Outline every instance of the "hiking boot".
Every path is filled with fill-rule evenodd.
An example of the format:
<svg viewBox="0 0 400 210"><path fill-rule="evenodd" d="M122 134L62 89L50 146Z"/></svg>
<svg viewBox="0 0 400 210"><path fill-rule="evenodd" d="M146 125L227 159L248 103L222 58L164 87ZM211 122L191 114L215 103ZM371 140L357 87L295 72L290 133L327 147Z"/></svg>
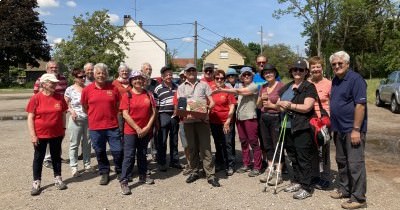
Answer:
<svg viewBox="0 0 400 210"><path fill-rule="evenodd" d="M33 181L32 185L31 194L32 196L39 195L41 191L40 184L41 184L41 180L37 180Z"/></svg>
<svg viewBox="0 0 400 210"><path fill-rule="evenodd" d="M243 166L237 170L237 173L241 174L244 173L245 173L251 170L250 169L248 166Z"/></svg>
<svg viewBox="0 0 400 210"><path fill-rule="evenodd" d="M178 163L170 163L169 166L171 168L179 169L180 170L184 169L184 166L182 164Z"/></svg>
<svg viewBox="0 0 400 210"><path fill-rule="evenodd" d="M294 192L293 197L295 199L301 200L305 199L312 196L311 195L311 194L305 190L303 189L298 190L295 194Z"/></svg>
<svg viewBox="0 0 400 210"><path fill-rule="evenodd" d="M76 167L73 167L71 170L72 176L75 177L79 177L80 175L80 173Z"/></svg>
<svg viewBox="0 0 400 210"><path fill-rule="evenodd" d="M207 180L209 184L213 186L214 187L220 187L221 186L217 179L215 178L216 177L212 178L208 180Z"/></svg>
<svg viewBox="0 0 400 210"><path fill-rule="evenodd" d="M190 176L186 179L186 183L191 183L195 181L200 178L198 174L197 173L194 173L190 174Z"/></svg>
<svg viewBox="0 0 400 210"><path fill-rule="evenodd" d="M128 182L126 181L124 181L120 183L121 192L123 195L127 195L131 194L131 191L128 185Z"/></svg>
<svg viewBox="0 0 400 210"><path fill-rule="evenodd" d="M53 167L52 162L48 160L47 160L43 162L43 166L47 168L52 169Z"/></svg>
<svg viewBox="0 0 400 210"><path fill-rule="evenodd" d="M350 195L346 194L345 194L339 190L337 189L333 191L330 195L331 198L335 199L350 198Z"/></svg>
<svg viewBox="0 0 400 210"><path fill-rule="evenodd" d="M265 183L272 179L272 178L274 174L273 169L271 168L267 168L264 173L264 176L261 177L259 181L262 183ZM269 174L269 178L268 176Z"/></svg>
<svg viewBox="0 0 400 210"><path fill-rule="evenodd" d="M284 189L285 192L295 192L300 190L301 189L301 185L297 183L291 183L291 185L285 188Z"/></svg>
<svg viewBox="0 0 400 210"><path fill-rule="evenodd" d="M249 172L248 176L251 177L255 177L260 175L260 171L256 169L253 169L253 170Z"/></svg>
<svg viewBox="0 0 400 210"><path fill-rule="evenodd" d="M365 208L367 203L364 201L365 202L360 202L348 200L348 201L343 202L341 205L342 208L347 209L352 209Z"/></svg>
<svg viewBox="0 0 400 210"><path fill-rule="evenodd" d="M139 183L144 184L146 184L151 185L155 183L153 179L150 178L146 175L140 175L139 178Z"/></svg>
<svg viewBox="0 0 400 210"><path fill-rule="evenodd" d="M67 189L67 185L63 182L61 176L56 176L54 180L56 189L61 190L63 190Z"/></svg>
<svg viewBox="0 0 400 210"><path fill-rule="evenodd" d="M271 186L275 186L275 184L278 185L282 183L283 183L282 176L281 177L281 172L274 172L271 178L268 182L268 185Z"/></svg>
<svg viewBox="0 0 400 210"><path fill-rule="evenodd" d="M234 173L234 169L231 167L229 167L226 171L226 175L228 176L232 176Z"/></svg>
<svg viewBox="0 0 400 210"><path fill-rule="evenodd" d="M102 185L107 185L109 182L109 174L107 173L103 173L105 174L101 174L101 178L99 184Z"/></svg>

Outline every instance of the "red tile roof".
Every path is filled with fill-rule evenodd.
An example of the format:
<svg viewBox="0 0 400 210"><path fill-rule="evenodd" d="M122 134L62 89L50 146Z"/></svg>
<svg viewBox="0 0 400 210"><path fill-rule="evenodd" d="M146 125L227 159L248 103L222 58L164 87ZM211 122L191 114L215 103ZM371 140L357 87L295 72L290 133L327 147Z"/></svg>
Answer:
<svg viewBox="0 0 400 210"><path fill-rule="evenodd" d="M194 64L194 59L192 58L177 58L172 60L174 66L176 66L180 68L184 68L188 63L190 63Z"/></svg>

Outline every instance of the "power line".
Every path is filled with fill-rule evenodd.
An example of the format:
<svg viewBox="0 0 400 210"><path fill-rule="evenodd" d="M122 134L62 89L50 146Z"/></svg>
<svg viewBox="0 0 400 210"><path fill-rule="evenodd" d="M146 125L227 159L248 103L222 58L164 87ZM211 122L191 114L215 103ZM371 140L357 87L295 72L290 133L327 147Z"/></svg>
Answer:
<svg viewBox="0 0 400 210"><path fill-rule="evenodd" d="M205 26L199 23L198 24L204 28L202 29L205 29L214 34L221 37L221 38L225 38L225 37L219 34Z"/></svg>
<svg viewBox="0 0 400 210"><path fill-rule="evenodd" d="M153 24L143 25L141 26L152 27L162 27L171 26L188 25L193 25L193 23L169 23L165 24ZM62 23L58 23L44 22L45 25L63 26L81 26L81 24L76 24ZM115 25L113 26L122 27L141 27L139 26L119 26Z"/></svg>

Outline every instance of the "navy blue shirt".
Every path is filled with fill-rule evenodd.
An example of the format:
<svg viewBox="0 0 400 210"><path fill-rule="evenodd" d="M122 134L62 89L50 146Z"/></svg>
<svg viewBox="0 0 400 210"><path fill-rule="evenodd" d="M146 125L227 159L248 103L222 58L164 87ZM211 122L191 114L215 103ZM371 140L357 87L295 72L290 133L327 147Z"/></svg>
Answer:
<svg viewBox="0 0 400 210"><path fill-rule="evenodd" d="M336 76L332 81L331 95L330 104L330 108L331 126L332 130L338 132L347 133L351 132L353 128L355 109L356 104L365 104L365 113L363 121L360 130L362 132L367 132L367 100L366 95L367 85L364 79L357 73L349 69L344 78L340 79Z"/></svg>

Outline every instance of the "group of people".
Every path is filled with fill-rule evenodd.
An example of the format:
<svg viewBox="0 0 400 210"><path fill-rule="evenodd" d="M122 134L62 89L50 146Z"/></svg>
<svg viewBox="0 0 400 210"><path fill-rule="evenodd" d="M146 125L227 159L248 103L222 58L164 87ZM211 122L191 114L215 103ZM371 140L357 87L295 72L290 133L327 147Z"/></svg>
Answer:
<svg viewBox="0 0 400 210"><path fill-rule="evenodd" d="M67 188L61 177L61 144L67 127L70 134L70 166L73 177L81 176L77 162L79 144L82 148L84 171L94 171L90 161L90 145L95 150L101 185L107 185L110 180L110 164L107 156L106 145L108 141L122 195L131 194L128 182L132 180L134 163L136 158L140 183L153 184L147 165L147 150L150 139L154 139L157 152L156 158L159 172L167 171L167 145L169 141L169 168L184 169L179 160L178 147L179 134L188 164L185 172L188 176L186 182L191 183L199 179L204 171L208 183L214 187L221 186L214 172L224 170L228 177L236 173L248 173L249 177L261 176L260 181L269 185L281 184L283 171L290 167L293 171L289 185L283 191L293 193L293 199L304 199L311 197L314 188L325 190L331 186L330 159L330 144L316 145L309 121L314 116L321 116L319 102L330 115L331 130L336 148L336 161L338 166L337 189L332 192L331 197L336 199L349 198L341 207L348 209L360 208L366 205L366 176L364 154L367 121L366 102L366 83L359 74L350 69L350 56L343 50L330 55L329 62L335 75L332 82L324 77L324 61L319 57L312 57L308 60L298 60L289 67L290 82L284 85L280 80L279 71L263 56L258 56L256 73L249 67L244 67L238 72L234 69L221 70L209 63L203 65L204 77L198 81L196 65L188 64L180 74L181 81L179 85L172 82L173 72L168 66L160 70L162 82L151 79L151 64L145 63L140 71L132 71L123 62L118 69L118 77L112 82L108 81L108 67L102 63L85 65L84 70L74 69L71 73L75 83L67 88L65 78L58 73L58 64L51 60L47 65L47 73L40 77L35 85L35 94L27 104L28 126L35 152L33 164L34 179L31 195L40 194L41 171L48 144L54 173L56 188L61 190ZM189 101L204 102L207 113L182 112L183 104L188 105ZM236 129L240 140L242 163L240 168L236 167L235 135ZM211 135L215 145L215 159L211 150ZM71 113L66 127L66 111ZM280 142L284 150L278 150Z"/></svg>

